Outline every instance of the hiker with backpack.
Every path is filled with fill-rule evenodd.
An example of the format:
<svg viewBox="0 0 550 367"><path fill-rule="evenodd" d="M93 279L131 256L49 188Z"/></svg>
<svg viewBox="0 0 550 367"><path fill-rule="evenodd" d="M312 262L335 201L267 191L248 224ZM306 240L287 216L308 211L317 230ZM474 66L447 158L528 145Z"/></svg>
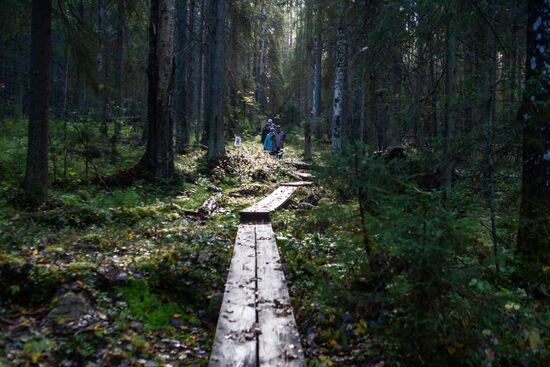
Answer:
<svg viewBox="0 0 550 367"><path fill-rule="evenodd" d="M271 135L272 147L271 152L270 154L274 155L278 158L281 159L283 155L284 146L285 140L285 135L282 131L280 125L276 125L275 130L269 135Z"/></svg>

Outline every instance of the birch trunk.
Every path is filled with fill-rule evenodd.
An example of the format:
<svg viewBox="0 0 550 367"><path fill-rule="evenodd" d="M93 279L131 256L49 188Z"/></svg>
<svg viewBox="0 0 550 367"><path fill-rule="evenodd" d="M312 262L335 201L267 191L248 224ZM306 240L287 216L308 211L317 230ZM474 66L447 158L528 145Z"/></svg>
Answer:
<svg viewBox="0 0 550 367"><path fill-rule="evenodd" d="M331 146L333 151L340 151L342 147L342 125L344 108L344 93L345 73L344 69L345 65L345 60L346 40L344 27L341 23L337 28L336 59L333 106L333 114L331 124Z"/></svg>

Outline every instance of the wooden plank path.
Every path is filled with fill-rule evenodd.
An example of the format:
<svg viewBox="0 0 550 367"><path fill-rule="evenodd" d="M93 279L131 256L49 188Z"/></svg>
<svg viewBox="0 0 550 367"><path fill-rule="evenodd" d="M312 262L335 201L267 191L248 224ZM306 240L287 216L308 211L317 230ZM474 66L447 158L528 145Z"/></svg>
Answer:
<svg viewBox="0 0 550 367"><path fill-rule="evenodd" d="M258 367L279 366L302 367L306 365L298 331L292 309L274 233L270 223L243 224L239 225L235 246L218 321L214 343L209 363L210 367L227 366ZM248 221L267 220L270 212L286 204L294 192L301 183L294 186L281 186L273 193L256 204L241 212L241 220Z"/></svg>
<svg viewBox="0 0 550 367"><path fill-rule="evenodd" d="M297 188L296 186L281 186L272 193L257 203L247 208L240 212L241 221L252 221L267 222L269 219L269 214L272 212L285 205Z"/></svg>
<svg viewBox="0 0 550 367"><path fill-rule="evenodd" d="M304 358L299 335L292 309L275 237L271 224L256 225L258 291L257 289L258 319L260 330L258 343L259 347L259 366L304 366Z"/></svg>
<svg viewBox="0 0 550 367"><path fill-rule="evenodd" d="M240 225L238 231L222 304L218 320L216 334L210 360L210 366L257 366L257 332L256 291L257 287L256 280L256 254L255 229L253 225Z"/></svg>

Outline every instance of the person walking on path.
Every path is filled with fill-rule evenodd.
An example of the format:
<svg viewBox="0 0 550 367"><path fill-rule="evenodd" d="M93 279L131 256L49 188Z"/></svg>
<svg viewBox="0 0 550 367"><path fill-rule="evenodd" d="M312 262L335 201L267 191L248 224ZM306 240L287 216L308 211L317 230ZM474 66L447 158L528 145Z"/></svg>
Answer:
<svg viewBox="0 0 550 367"><path fill-rule="evenodd" d="M272 129L270 129L265 138L263 144L265 152L266 151L270 153L270 155L273 150L273 138L274 130Z"/></svg>
<svg viewBox="0 0 550 367"><path fill-rule="evenodd" d="M277 156L280 160L282 158L284 146L285 139L285 135L282 131L280 125L277 125L274 132L271 134L272 146L272 154Z"/></svg>
<svg viewBox="0 0 550 367"><path fill-rule="evenodd" d="M262 131L261 136L261 142L263 145L267 136L270 132L271 128L271 126L269 122L269 120L265 125Z"/></svg>

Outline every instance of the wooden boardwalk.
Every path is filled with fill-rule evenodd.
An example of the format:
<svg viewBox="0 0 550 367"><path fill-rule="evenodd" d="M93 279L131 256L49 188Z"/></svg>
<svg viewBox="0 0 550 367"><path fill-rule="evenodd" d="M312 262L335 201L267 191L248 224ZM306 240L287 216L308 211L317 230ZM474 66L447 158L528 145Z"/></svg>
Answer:
<svg viewBox="0 0 550 367"><path fill-rule="evenodd" d="M297 367L306 366L298 331L290 303L290 299L272 226L268 223L239 224L235 246L217 326L216 334L210 359L209 366L213 367L224 366L286 366ZM284 205L298 186L283 186L257 204L241 212L241 217L244 221L261 222L267 220L270 212Z"/></svg>
<svg viewBox="0 0 550 367"><path fill-rule="evenodd" d="M248 221L267 222L269 219L269 214L279 208L284 206L289 200L292 195L296 190L298 186L281 186L272 193L257 203L247 208L240 212L241 221L244 222Z"/></svg>

